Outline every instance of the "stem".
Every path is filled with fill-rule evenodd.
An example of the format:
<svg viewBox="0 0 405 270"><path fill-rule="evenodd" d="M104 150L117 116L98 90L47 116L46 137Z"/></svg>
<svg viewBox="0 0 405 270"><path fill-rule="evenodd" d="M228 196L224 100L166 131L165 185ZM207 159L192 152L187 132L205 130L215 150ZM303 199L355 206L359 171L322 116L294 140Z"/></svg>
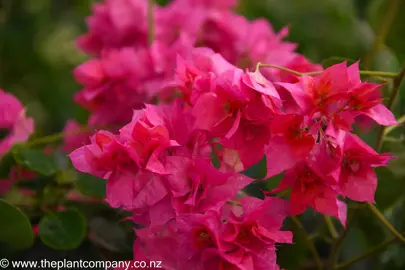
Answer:
<svg viewBox="0 0 405 270"><path fill-rule="evenodd" d="M284 67L271 64L263 64L259 62L256 67L256 71L262 67L274 68L277 69L291 73L298 76L302 76L305 74L291 69L289 69Z"/></svg>
<svg viewBox="0 0 405 270"><path fill-rule="evenodd" d="M401 241L405 243L405 237L395 229L389 221L387 221L383 214L371 203L368 202L367 205L369 208L373 213L381 222L389 231Z"/></svg>
<svg viewBox="0 0 405 270"><path fill-rule="evenodd" d="M387 240L373 247L362 254L358 256L348 260L349 261L344 262L336 267L335 266L335 270L341 270L346 268L353 264L366 258L374 254L375 253L380 251L387 246L393 243L397 240L397 237L393 237L393 238Z"/></svg>
<svg viewBox="0 0 405 270"><path fill-rule="evenodd" d="M405 63L402 69L395 78L393 82L393 89L392 89L390 97L388 101L387 107L390 111L396 98L399 92L399 89L404 78L405 74ZM379 152L381 149L383 142L386 127L385 126L381 126L377 139L376 151Z"/></svg>
<svg viewBox="0 0 405 270"><path fill-rule="evenodd" d="M336 229L330 216L323 215L325 222L328 228L333 239L337 239L339 236L339 235Z"/></svg>
<svg viewBox="0 0 405 270"><path fill-rule="evenodd" d="M315 263L317 267L317 269L322 270L323 268L323 264L316 249L307 233L305 229L297 217L293 216L291 218L298 228L303 232L305 240L314 258Z"/></svg>
<svg viewBox="0 0 405 270"><path fill-rule="evenodd" d="M287 189L285 190L280 192L276 194L276 197L281 198L289 194L290 190L291 189Z"/></svg>
<svg viewBox="0 0 405 270"><path fill-rule="evenodd" d="M354 221L358 214L360 208L354 208L352 214L349 219L348 218L347 224L345 229L340 237L336 239L332 246L332 250L328 261L328 265L327 269L329 270L333 270L338 260L338 257L340 253L340 250L343 244L344 240L347 236L349 231L352 226Z"/></svg>
<svg viewBox="0 0 405 270"><path fill-rule="evenodd" d="M153 43L154 39L154 13L153 15L154 9L154 0L148 0L148 10L147 14L148 22L148 40L150 46Z"/></svg>
<svg viewBox="0 0 405 270"><path fill-rule="evenodd" d="M397 121L397 124L393 126L386 127L383 136L384 134L384 138L386 136L392 131L396 128L400 126L405 122L405 115L401 116Z"/></svg>
<svg viewBox="0 0 405 270"><path fill-rule="evenodd" d="M93 130L88 127L84 127L79 129L78 129L71 132L63 132L57 133L47 136L42 137L35 139L32 140L26 143L26 145L30 147L39 145L51 143L62 139L69 136L74 136L84 132L89 132Z"/></svg>
<svg viewBox="0 0 405 270"><path fill-rule="evenodd" d="M386 13L380 25L381 25L376 35L376 39L372 48L365 60L365 66L367 67L371 66L373 60L375 56L384 44L392 24L396 16L397 12L400 8L400 0L391 0L390 4Z"/></svg>
<svg viewBox="0 0 405 270"><path fill-rule="evenodd" d="M303 75L309 76L322 74L323 71L319 71L303 73L287 68L284 67L271 64L264 64L259 62L256 67L257 71L260 67L264 67L273 68L288 72L298 76L305 76ZM396 78L398 75L397 73L389 72L377 71L361 70L359 71L361 75L376 76L392 78Z"/></svg>

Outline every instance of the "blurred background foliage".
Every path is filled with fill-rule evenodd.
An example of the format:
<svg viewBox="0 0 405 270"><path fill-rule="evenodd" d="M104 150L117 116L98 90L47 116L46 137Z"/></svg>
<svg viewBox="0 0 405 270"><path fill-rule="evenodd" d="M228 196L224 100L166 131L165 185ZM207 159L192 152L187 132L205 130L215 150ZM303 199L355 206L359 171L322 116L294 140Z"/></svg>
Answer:
<svg viewBox="0 0 405 270"><path fill-rule="evenodd" d="M0 0L0 87L15 94L28 107L28 113L36 120L37 136L61 131L67 119L75 119L82 123L86 123L87 113L73 102L72 96L81 87L73 80L72 69L85 60L86 56L76 49L74 39L86 30L84 18L90 14L90 7L94 0ZM396 0L242 0L237 11L251 19L259 17L267 18L277 31L286 25L290 25L290 35L288 39L299 44L298 50L312 60L327 65L337 59L360 60L363 68L383 71L398 72L405 61L405 1ZM379 168L379 186L376 197L377 206L395 226L399 231L405 231L405 160L404 127L399 127L392 132L383 147L383 151L389 151L400 158L390 164L389 168ZM392 237L365 208L360 213L343 244L341 260L345 261L361 254L375 246ZM105 247L104 253L119 251L123 254L130 254L130 239L126 239L124 230L117 227L115 223L95 218L90 220L88 225L93 227L93 239ZM347 269L358 270L380 269L388 270L405 269L405 247L391 240L393 244L386 248L379 250L358 263L352 265ZM302 258L309 257L309 251L299 228L295 228L295 245L281 247L279 254L280 264L287 269L310 269L314 267L312 263L304 264ZM315 242L322 259L326 259L330 252L329 248L330 240L319 237L319 232L327 231L322 218L311 212L302 216L305 228ZM38 243L31 249L56 259L65 256L75 259L79 255L87 254L87 259L99 257L91 241L85 241L78 249L61 254ZM388 16L392 21L383 43L378 43L381 31L389 22L387 22L387 7L395 1L399 4L393 13ZM395 114L398 118L405 113L405 88L403 84L394 109ZM92 211L117 218L117 214L106 208L101 207L93 209L84 207L81 211L87 214ZM376 132L361 134L372 146L375 142ZM18 255L26 259L36 258L40 254L28 252ZM248 173L259 178L263 175L257 167ZM106 235L97 235L97 230L110 232L114 237ZM353 209L360 205L350 205L349 215ZM267 182L274 187L276 179ZM384 91L388 94L389 86ZM159 4L167 2L163 0Z"/></svg>

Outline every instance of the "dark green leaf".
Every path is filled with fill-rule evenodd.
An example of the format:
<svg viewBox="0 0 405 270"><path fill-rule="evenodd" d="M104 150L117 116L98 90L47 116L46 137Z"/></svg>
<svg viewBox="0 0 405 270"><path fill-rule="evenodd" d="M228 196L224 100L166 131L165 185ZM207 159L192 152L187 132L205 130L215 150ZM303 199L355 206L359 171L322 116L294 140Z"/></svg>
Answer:
<svg viewBox="0 0 405 270"><path fill-rule="evenodd" d="M52 175L56 173L58 169L56 164L52 158L48 156L40 150L36 149L30 149L16 148L13 152L15 160L21 165L28 169L39 173L46 176Z"/></svg>
<svg viewBox="0 0 405 270"><path fill-rule="evenodd" d="M267 184L266 186L268 191L272 190L278 186L280 186L279 185L281 181L284 176L284 173L281 173L281 174L274 176L268 179L266 179Z"/></svg>
<svg viewBox="0 0 405 270"><path fill-rule="evenodd" d="M29 247L34 243L34 237L31 225L28 217L17 208L5 201L0 198L0 242L5 243L15 248L22 249Z"/></svg>
<svg viewBox="0 0 405 270"><path fill-rule="evenodd" d="M266 157L264 156L259 162L247 169L242 172L241 173L249 177L256 179L262 179L266 176L267 172Z"/></svg>
<svg viewBox="0 0 405 270"><path fill-rule="evenodd" d="M116 252L120 252L127 251L132 249L131 243L133 239L123 228L123 222L118 221L114 220L108 220L103 217L94 217L89 220L89 229L94 236L94 239L97 244L110 251Z"/></svg>
<svg viewBox="0 0 405 270"><path fill-rule="evenodd" d="M68 210L62 212L50 213L44 216L41 220L39 224L39 235L42 241L47 245L55 249L62 250L74 249L80 245L84 239L86 235L86 221L82 214L76 210Z"/></svg>
<svg viewBox="0 0 405 270"><path fill-rule="evenodd" d="M388 168L384 167L377 167L376 171L378 178L378 184L376 193L375 198L377 206L380 210L384 210L391 206L404 194L405 186L405 181L404 177L396 177Z"/></svg>
<svg viewBox="0 0 405 270"><path fill-rule="evenodd" d="M98 178L88 174L80 174L76 182L76 186L77 188L83 195L91 197L100 198L104 198L106 194L106 180Z"/></svg>

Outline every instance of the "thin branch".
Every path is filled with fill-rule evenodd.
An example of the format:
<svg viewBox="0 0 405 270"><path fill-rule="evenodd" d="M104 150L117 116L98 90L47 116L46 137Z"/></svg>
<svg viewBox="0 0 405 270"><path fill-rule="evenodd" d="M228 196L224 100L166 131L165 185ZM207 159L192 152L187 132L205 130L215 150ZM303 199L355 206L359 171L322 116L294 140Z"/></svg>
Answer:
<svg viewBox="0 0 405 270"><path fill-rule="evenodd" d="M293 216L291 217L293 221L300 230L302 230L305 240L312 254L316 265L318 270L322 270L323 268L323 264L315 247L313 243L307 233L305 229L297 217Z"/></svg>
<svg viewBox="0 0 405 270"><path fill-rule="evenodd" d="M148 14L147 12L148 20L148 40L150 46L153 43L154 39L155 32L154 25L154 0L148 0Z"/></svg>
<svg viewBox="0 0 405 270"><path fill-rule="evenodd" d="M405 63L401 71L395 78L393 82L393 86L390 97L388 101L387 107L390 111L396 99L399 92L399 89L401 85L405 75ZM386 127L385 126L381 126L377 139L376 151L379 152L381 149L385 132Z"/></svg>
<svg viewBox="0 0 405 270"><path fill-rule="evenodd" d="M405 115L401 116L397 121L397 124L393 126L386 127L383 136L384 134L384 138L386 136L392 131L403 124L405 121Z"/></svg>
<svg viewBox="0 0 405 270"><path fill-rule="evenodd" d="M380 27L377 33L376 34L376 38L372 48L370 52L367 56L365 60L365 65L366 67L370 67L373 60L375 56L379 51L384 44L387 36L388 36L389 32L390 29L393 22L394 21L398 11L400 9L400 5L401 1L399 0L391 0L390 5L388 8L387 12L381 22Z"/></svg>
<svg viewBox="0 0 405 270"><path fill-rule="evenodd" d="M390 239L386 240L378 245L373 247L362 254L359 255L355 257L344 262L336 267L335 266L335 270L341 270L345 269L353 264L357 263L357 262L362 260L374 254L383 250L383 248L384 248L397 241L398 239L397 237L393 237ZM405 233L404 231L403 234Z"/></svg>
<svg viewBox="0 0 405 270"><path fill-rule="evenodd" d="M380 221L389 231L401 241L405 243L405 237L395 229L392 225L384 216L373 204L368 202L367 205L372 212Z"/></svg>
<svg viewBox="0 0 405 270"><path fill-rule="evenodd" d="M323 71L319 71L303 73L287 68L284 67L271 64L264 64L259 62L256 67L256 71L262 67L273 68L281 70L299 76L305 76L303 75L309 76L322 74ZM361 75L366 75L370 76L381 77L396 78L398 74L397 73L389 72L377 71L361 70L359 71Z"/></svg>
<svg viewBox="0 0 405 270"><path fill-rule="evenodd" d="M94 128L87 127L83 127L70 132L62 132L56 133L51 135L38 138L32 140L27 142L26 145L30 147L45 144L52 143L63 139L70 136L74 136L80 134L80 133L89 132L93 131Z"/></svg>
<svg viewBox="0 0 405 270"><path fill-rule="evenodd" d="M329 270L333 270L334 269L339 257L340 251L342 247L344 240L347 236L349 231L351 228L359 212L360 208L354 208L352 214L348 220L347 219L346 227L341 236L335 240L335 241L332 245L332 250L329 257L327 269Z"/></svg>
<svg viewBox="0 0 405 270"><path fill-rule="evenodd" d="M325 221L325 225L326 224L333 239L336 239L340 236L339 235L336 229L330 216L324 215L323 216Z"/></svg>

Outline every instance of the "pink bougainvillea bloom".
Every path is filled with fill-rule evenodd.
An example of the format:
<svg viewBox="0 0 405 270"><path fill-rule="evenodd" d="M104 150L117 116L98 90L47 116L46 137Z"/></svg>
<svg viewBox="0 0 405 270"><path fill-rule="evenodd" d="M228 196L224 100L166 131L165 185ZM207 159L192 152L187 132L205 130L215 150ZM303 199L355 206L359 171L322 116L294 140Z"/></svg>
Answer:
<svg viewBox="0 0 405 270"><path fill-rule="evenodd" d="M314 64L309 61L305 56L298 54L293 54L295 55L289 63L284 66L287 68L298 72L305 73L314 72L323 70L322 66L318 64ZM273 76L274 80L286 83L295 83L299 81L299 77L289 72L279 70L277 71L273 71Z"/></svg>
<svg viewBox="0 0 405 270"><path fill-rule="evenodd" d="M125 142L125 146L129 154L138 165L138 166L153 172L158 173L165 174L165 170L164 166L159 159L160 153L170 147L179 146L179 144L175 141L170 139L170 134L168 128L166 127L161 108L153 105L146 105L145 109L134 112L133 119L130 124L123 127L120 131L120 136Z"/></svg>
<svg viewBox="0 0 405 270"><path fill-rule="evenodd" d="M292 115L275 116L271 122L271 131L273 135L266 146L265 150L267 165L267 177L271 177L280 173L286 169L290 168L298 162L307 158L315 143L314 137L308 133L308 129L305 125L303 116Z"/></svg>
<svg viewBox="0 0 405 270"><path fill-rule="evenodd" d="M379 154L354 134L346 133L344 137L342 149L342 158L341 165L335 173L338 177L341 193L344 196L348 197L353 200L363 202L374 202L374 197L377 186L377 176L373 168L381 166L386 166L387 164L393 157L388 154Z"/></svg>
<svg viewBox="0 0 405 270"><path fill-rule="evenodd" d="M93 14L87 18L87 25L90 31L77 39L78 46L84 51L93 55L100 55L103 49L110 48L119 48L127 46L147 46L147 1L131 0L107 0L102 3L97 3L93 5Z"/></svg>
<svg viewBox="0 0 405 270"><path fill-rule="evenodd" d="M192 159L185 157L173 156L166 159L166 165L171 175L167 177L168 185L173 197L173 206L177 213L200 212L202 213L211 209L216 209L222 206L227 200L232 199L236 196L238 192L254 180L241 174L233 173L224 173L219 171L211 165L210 161L205 159Z"/></svg>
<svg viewBox="0 0 405 270"><path fill-rule="evenodd" d="M228 221L224 226L226 227L223 238L225 238L227 242L235 243L254 253L260 253L263 248L267 245L271 245L276 242L281 243L292 243L292 233L288 231L279 231L282 225L284 220L290 213L289 203L287 201L276 198L266 197L264 201L254 197L245 197L239 200L242 205L232 205L232 211L225 214L229 214Z"/></svg>
<svg viewBox="0 0 405 270"><path fill-rule="evenodd" d="M248 168L261 160L264 153L264 147L270 138L269 121L271 117L282 112L279 108L281 105L281 101L277 92L273 85L258 72L253 73L249 72L245 73L241 70L235 67L227 65L227 70L217 74L214 79L215 85L210 92L202 93L197 99L191 111L196 119L195 128L210 131L213 136L222 138L221 142L225 147L237 150L240 158L245 168ZM224 63L222 59L220 63Z"/></svg>
<svg viewBox="0 0 405 270"><path fill-rule="evenodd" d="M84 145L89 143L90 141L91 132L80 130L82 129L81 125L77 122L73 120L68 120L64 128L64 132L67 134L64 138L64 143L63 148L66 152L70 152Z"/></svg>
<svg viewBox="0 0 405 270"><path fill-rule="evenodd" d="M4 138L0 138L0 158L7 152L9 151L14 144L26 141L29 137L34 131L34 122L32 118L27 117L25 109L17 98L11 94L7 93L0 89L0 130L4 131L8 133Z"/></svg>
<svg viewBox="0 0 405 270"><path fill-rule="evenodd" d="M132 110L142 108L144 102L148 100L148 92L140 86L139 82L145 79L151 71L149 55L147 51L136 51L132 49L127 48L118 50L111 50L102 54L101 58L97 60L91 60L74 69L74 74L77 80L84 85L85 89L75 94L75 101L87 109L92 112L89 121L89 125L98 125L121 124L125 123L131 120Z"/></svg>
<svg viewBox="0 0 405 270"><path fill-rule="evenodd" d="M360 81L358 63L353 64L347 68L345 63L341 63L328 68L320 75L314 79L307 77L301 79L312 99L317 111L329 118L340 123L335 123L338 127L351 126L356 116L365 115L371 118L381 125L391 125L396 124L395 116L381 103L381 95L379 91L380 85Z"/></svg>
<svg viewBox="0 0 405 270"><path fill-rule="evenodd" d="M276 262L275 243L291 243L292 239L291 232L280 231L283 221L288 214L288 205L281 199L268 198L264 201L256 198L245 198L240 201L240 205L226 204L220 209L207 211L203 214L192 213L188 214L182 214L165 226L137 230L138 239L141 243L137 246L149 260L162 260L166 269L199 269L203 270L214 269L241 269L252 270L279 269Z"/></svg>
<svg viewBox="0 0 405 270"><path fill-rule="evenodd" d="M335 187L329 181L325 181L317 171L306 162L301 162L294 167L288 170L286 170L280 186L273 190L272 192L278 192L286 189L292 187L290 196L291 206L291 215L298 215L304 212L308 207L312 207L315 210L323 214L336 217L340 220L342 224L346 224L346 216L345 205L340 202L337 198L338 194Z"/></svg>

